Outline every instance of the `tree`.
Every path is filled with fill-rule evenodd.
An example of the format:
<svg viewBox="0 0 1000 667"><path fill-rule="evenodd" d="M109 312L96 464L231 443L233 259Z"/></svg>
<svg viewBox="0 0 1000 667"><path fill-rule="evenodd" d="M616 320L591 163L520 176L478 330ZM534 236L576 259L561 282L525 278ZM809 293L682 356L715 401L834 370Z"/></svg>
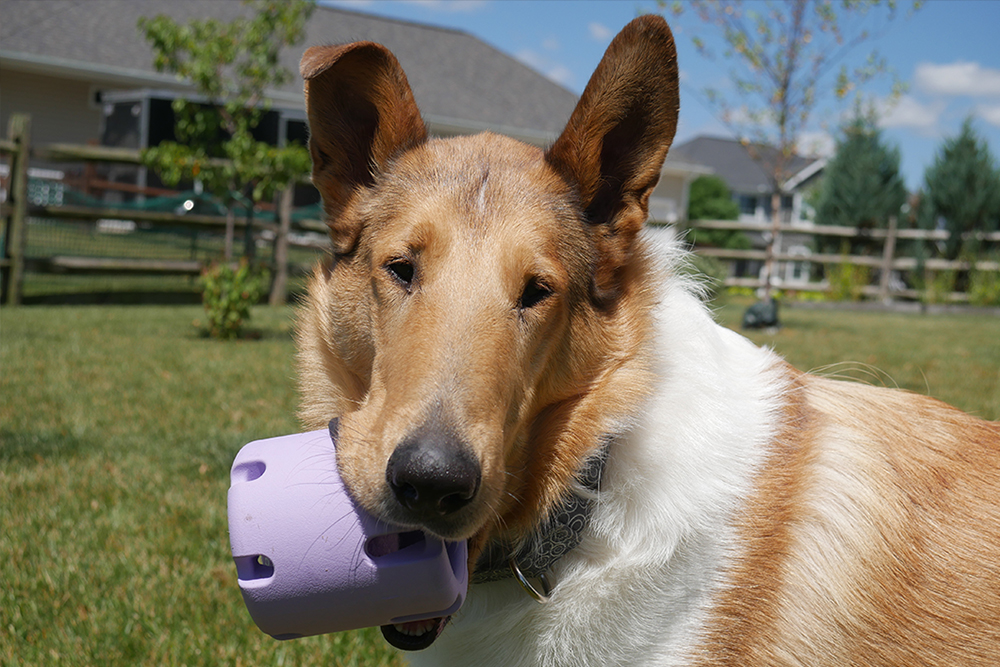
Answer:
<svg viewBox="0 0 1000 667"><path fill-rule="evenodd" d="M233 205L241 199L251 212L253 203L273 196L275 192L309 171L310 159L305 146L275 147L254 139L253 132L270 106L266 91L288 82L293 74L278 64L281 49L302 39L304 23L315 7L311 0L258 0L250 4L253 12L226 23L213 19L195 19L182 26L166 15L140 19L138 25L153 49L156 70L171 72L192 84L201 99L195 102L177 98L174 103L176 141L165 142L144 151L144 162L159 173L164 182L174 186L183 181L199 181L208 190L222 199L230 212L226 244L226 259L231 256Z"/></svg>
<svg viewBox="0 0 1000 667"><path fill-rule="evenodd" d="M765 295L770 298L775 252L780 240L780 204L798 142L818 101L827 89L840 100L889 69L885 60L873 50L861 66L849 68L841 61L860 44L878 34L898 13L895 0L847 0L837 5L831 0L797 0L747 4L734 0L695 0L686 4L674 1L671 6L676 17L691 8L702 22L720 29L726 48L724 55L733 65L729 75L735 91L730 96L714 88L703 91L709 105L717 110L720 120L732 130L769 176L772 199L772 227L765 265ZM693 43L702 55L714 59L714 54L700 35L694 36ZM900 94L903 87L897 82L893 89ZM773 151L760 150L756 147L774 147Z"/></svg>
<svg viewBox="0 0 1000 667"><path fill-rule="evenodd" d="M816 210L816 219L819 224L855 227L865 230L887 227L889 217L898 215L907 197L907 192L900 170L900 153L898 148L884 143L873 112L865 113L858 104L854 116L842 129L842 135L837 141L835 155L824 169L823 182ZM842 240L834 237L816 237L816 245L819 252L833 253L840 251ZM854 254L870 252L873 247L861 237L856 237L851 243L850 252Z"/></svg>
<svg viewBox="0 0 1000 667"><path fill-rule="evenodd" d="M963 242L962 235L966 233L995 231L1000 225L1000 172L986 142L976 134L971 117L965 120L958 136L945 140L932 165L925 173L925 191L922 203L923 209L919 218L923 227L933 228L941 224L950 234L944 245L944 257L954 260L962 254L975 255L981 246L974 238Z"/></svg>
<svg viewBox="0 0 1000 667"><path fill-rule="evenodd" d="M733 199L730 191L724 180L714 175L698 176L691 184L687 216L688 220L736 220L739 216L739 206ZM738 230L717 230L692 228L688 238L691 243L731 249L749 249L751 245L745 234Z"/></svg>

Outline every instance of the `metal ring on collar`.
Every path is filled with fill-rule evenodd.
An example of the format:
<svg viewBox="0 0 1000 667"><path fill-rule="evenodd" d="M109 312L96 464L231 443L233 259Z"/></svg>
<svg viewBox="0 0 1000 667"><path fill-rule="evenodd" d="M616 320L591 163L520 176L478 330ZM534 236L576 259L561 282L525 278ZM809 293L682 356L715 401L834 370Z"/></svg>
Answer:
<svg viewBox="0 0 1000 667"><path fill-rule="evenodd" d="M518 567L514 559L509 559L509 566L514 576L523 589L536 601L543 604L549 602L553 586L550 582L545 573L539 574L537 578L539 579L542 585L542 591L540 592L532 585Z"/></svg>

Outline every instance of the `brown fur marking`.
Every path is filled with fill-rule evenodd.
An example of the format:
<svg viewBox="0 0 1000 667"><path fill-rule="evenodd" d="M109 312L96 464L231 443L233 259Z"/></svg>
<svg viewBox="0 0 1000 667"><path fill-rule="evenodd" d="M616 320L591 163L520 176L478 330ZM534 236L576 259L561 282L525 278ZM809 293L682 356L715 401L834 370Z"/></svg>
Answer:
<svg viewBox="0 0 1000 667"><path fill-rule="evenodd" d="M1000 477L1000 424L975 419L938 401L897 390L878 389L805 375L792 370L795 388L788 397L783 430L739 525L746 551L733 568L702 654L706 665L867 665L1000 664L1000 504L991 492Z"/></svg>

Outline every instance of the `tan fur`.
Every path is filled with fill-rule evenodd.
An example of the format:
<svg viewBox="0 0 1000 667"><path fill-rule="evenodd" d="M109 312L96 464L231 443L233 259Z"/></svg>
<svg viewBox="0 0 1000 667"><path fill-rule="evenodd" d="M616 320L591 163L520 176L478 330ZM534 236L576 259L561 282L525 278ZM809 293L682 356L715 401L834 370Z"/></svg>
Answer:
<svg viewBox="0 0 1000 667"><path fill-rule="evenodd" d="M677 122L677 69L672 37L663 20L645 16L626 27L609 48L562 135L547 152L493 134L429 141L404 75L392 53L372 43L310 49L303 60L316 184L323 196L335 252L312 277L297 331L303 422L315 429L338 417L338 462L343 480L362 507L390 521L407 522L386 486L386 465L399 443L428 427L449 432L470 448L482 473L481 487L467 509L420 526L447 539L470 539L470 568L488 539L517 539L533 529L573 484L574 475L607 434L628 430L656 385L655 281L660 279L637 236ZM734 510L737 543L689 659L703 665L1000 665L1000 426L972 418L929 398L815 378L785 366L787 382L778 424L744 504ZM545 295L525 308L522 301L534 286Z"/></svg>
<svg viewBox="0 0 1000 667"><path fill-rule="evenodd" d="M749 554L737 564L715 615L709 639L702 651L704 665L1000 665L1000 424L975 419L936 400L905 392L817 378L789 369L794 388L788 397L783 429L767 467L759 476L757 491L738 523Z"/></svg>
<svg viewBox="0 0 1000 667"><path fill-rule="evenodd" d="M598 101L591 111L581 107L571 123L587 142L559 141L549 153L494 135L429 142L402 71L388 50L370 43L309 49L303 60L316 185L323 195L334 243L334 259L314 275L299 329L299 361L305 424L315 427L340 417L339 461L343 477L359 501L377 515L392 504L385 488L385 466L396 444L435 412L474 447L484 476L475 511L435 528L449 538L473 537L473 558L486 539L506 530L516 536L533 527L565 492L584 458L647 391L642 346L647 341L651 305L643 283L646 258L634 248L636 235L646 217L647 200L676 124L676 67L670 35L654 29L661 44L638 53L635 40L618 39L621 67L604 66L605 76L627 99L612 110ZM512 307L528 281L539 280L553 296L524 316L524 326L512 324ZM385 266L399 257L417 265L418 298L406 298L386 275ZM650 90L638 69L659 49L664 86ZM638 158L629 147L656 145ZM608 147L617 147L616 164L608 164ZM637 174L625 182L610 177L630 172ZM640 21L633 29L651 31ZM578 206L591 212L582 220ZM601 93L605 84L588 87Z"/></svg>

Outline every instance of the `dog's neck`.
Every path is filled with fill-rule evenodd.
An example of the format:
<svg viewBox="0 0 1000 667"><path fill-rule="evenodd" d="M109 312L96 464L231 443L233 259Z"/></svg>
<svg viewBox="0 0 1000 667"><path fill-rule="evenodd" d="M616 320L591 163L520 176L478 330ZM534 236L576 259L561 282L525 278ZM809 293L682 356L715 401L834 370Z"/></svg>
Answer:
<svg viewBox="0 0 1000 667"><path fill-rule="evenodd" d="M579 490L571 490L538 528L517 545L501 539L490 540L478 560L470 583L477 584L501 580L514 576L511 563L526 577L539 577L550 571L558 560L578 545L587 526L596 497L613 438L607 437L597 453L590 457L576 479Z"/></svg>

